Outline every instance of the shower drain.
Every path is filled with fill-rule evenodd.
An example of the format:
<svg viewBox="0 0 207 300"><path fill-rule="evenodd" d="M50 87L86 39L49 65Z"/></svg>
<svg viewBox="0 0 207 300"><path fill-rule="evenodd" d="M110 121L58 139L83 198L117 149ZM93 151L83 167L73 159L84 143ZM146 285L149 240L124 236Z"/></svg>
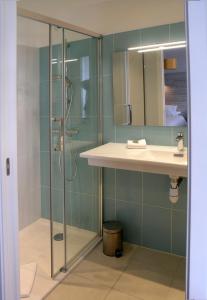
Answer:
<svg viewBox="0 0 207 300"><path fill-rule="evenodd" d="M62 241L63 239L63 233L58 233L54 235L53 238L55 241Z"/></svg>

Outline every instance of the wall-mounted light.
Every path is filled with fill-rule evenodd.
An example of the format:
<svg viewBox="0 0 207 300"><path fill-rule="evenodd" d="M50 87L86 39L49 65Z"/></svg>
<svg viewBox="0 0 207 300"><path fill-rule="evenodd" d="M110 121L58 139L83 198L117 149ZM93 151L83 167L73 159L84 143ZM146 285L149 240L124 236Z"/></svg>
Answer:
<svg viewBox="0 0 207 300"><path fill-rule="evenodd" d="M174 49L178 48L182 48L186 47L186 41L180 41L176 42L171 42L167 43L153 44L145 46L133 47L127 49L130 51L135 51L135 50L139 53L150 52L164 50Z"/></svg>
<svg viewBox="0 0 207 300"><path fill-rule="evenodd" d="M186 46L186 44L182 44L184 45L167 46L162 46L153 48L138 50L137 52L139 53L152 52L156 51L167 50L181 48L185 48Z"/></svg>
<svg viewBox="0 0 207 300"><path fill-rule="evenodd" d="M78 59L67 59L69 60L65 60L65 63L78 61ZM57 58L53 58L55 59L52 59L52 64L57 64L58 63L58 59ZM62 60L59 62L62 63Z"/></svg>
<svg viewBox="0 0 207 300"><path fill-rule="evenodd" d="M74 62L79 60L77 59L69 59L64 61L66 62L64 63L70 62Z"/></svg>

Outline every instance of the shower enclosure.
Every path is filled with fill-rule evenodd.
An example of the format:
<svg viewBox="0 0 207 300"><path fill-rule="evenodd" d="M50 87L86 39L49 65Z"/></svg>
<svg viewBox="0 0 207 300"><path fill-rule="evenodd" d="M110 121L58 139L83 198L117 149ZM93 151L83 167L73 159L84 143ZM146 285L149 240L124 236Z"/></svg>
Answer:
<svg viewBox="0 0 207 300"><path fill-rule="evenodd" d="M18 98L18 162L19 194L20 244L21 263L26 263L32 260L36 262L38 266L53 277L61 271L64 272L100 240L102 229L101 178L101 170L87 166L87 162L79 157L79 153L101 143L100 110L101 112L100 95L101 38L76 28L64 25L49 22L48 19L31 17L21 11L18 20Z"/></svg>

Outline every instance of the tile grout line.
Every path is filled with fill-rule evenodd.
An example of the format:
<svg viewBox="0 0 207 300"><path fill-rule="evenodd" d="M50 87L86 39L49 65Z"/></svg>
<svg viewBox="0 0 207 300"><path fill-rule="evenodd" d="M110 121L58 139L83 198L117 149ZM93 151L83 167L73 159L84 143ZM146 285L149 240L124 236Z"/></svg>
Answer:
<svg viewBox="0 0 207 300"><path fill-rule="evenodd" d="M135 294L124 293L122 290L113 288L113 290L117 291L122 294L124 295L128 295L127 296L135 298L137 300L146 300L146 298L141 298L134 295Z"/></svg>
<svg viewBox="0 0 207 300"><path fill-rule="evenodd" d="M129 295L125 293L124 294L121 290L120 292L119 290L114 288L115 286L121 278L122 276L126 270L129 264L129 262L131 258L129 258L129 261L128 259L126 266L122 269L124 270L120 271L120 275L118 277L115 281L114 283L110 288L103 300L106 300L109 295L113 290L118 291L123 294ZM133 257L133 254L132 255Z"/></svg>
<svg viewBox="0 0 207 300"><path fill-rule="evenodd" d="M129 264L130 258L128 262L127 263L127 264L120 273L120 274L112 286L107 294L107 297L104 298L104 300L106 299L112 290L116 290L119 291L119 290L114 288L115 286L121 278L124 273L126 270Z"/></svg>
<svg viewBox="0 0 207 300"><path fill-rule="evenodd" d="M103 300L106 300L113 289L114 288L109 288L109 290L104 297Z"/></svg>
<svg viewBox="0 0 207 300"><path fill-rule="evenodd" d="M141 175L141 179L142 193L141 209L141 245L143 245L143 227L144 219L143 221L144 211L144 204L143 206L144 198L144 190L143 186L144 180L144 175L142 171Z"/></svg>
<svg viewBox="0 0 207 300"><path fill-rule="evenodd" d="M116 191L116 169L114 169L115 171L115 175L114 173L115 178L113 179L115 179L114 183L115 187L114 195L115 199L115 219L117 219L117 206ZM112 39L112 50L114 53L115 45L115 34L113 34L112 37L113 41ZM117 139L116 134L116 126L114 123L114 135L115 143ZM112 76L113 76L112 72L111 75ZM113 119L113 116L112 117Z"/></svg>
<svg viewBox="0 0 207 300"><path fill-rule="evenodd" d="M114 175L115 178L114 179L115 190L114 190L115 204L115 219L117 219L117 194L116 190L117 186L117 171L118 170L114 169L115 170Z"/></svg>
<svg viewBox="0 0 207 300"><path fill-rule="evenodd" d="M104 287L109 288L109 290L106 295L103 299L104 300L107 298L110 293L114 288L114 287L120 279L123 274L127 268L128 267L128 263L123 269L124 270L120 271L120 274L112 286L110 287L102 283L96 283L99 284ZM84 274L74 274L74 275L83 279L85 279L91 282L94 282L93 279L89 278L88 277L83 275ZM73 273L74 272L71 272L71 276Z"/></svg>
<svg viewBox="0 0 207 300"><path fill-rule="evenodd" d="M171 221L170 219L171 223L171 253L174 253L172 252L173 250L173 211L171 207L170 211L170 215Z"/></svg>
<svg viewBox="0 0 207 300"><path fill-rule="evenodd" d="M114 124L114 137L116 143L117 141L117 135L116 128L116 124ZM112 48L114 53L115 47L115 34L113 34L113 47ZM114 116L112 114L112 120ZM112 74L111 74L112 76L114 75ZM116 188L116 185L115 186Z"/></svg>
<svg viewBox="0 0 207 300"><path fill-rule="evenodd" d="M158 205L154 205L146 203L143 202L143 206L153 207L156 208L160 208L160 209L176 211L180 212L185 213L185 209L169 207L160 206ZM78 192L71 190L70 191L70 192L77 195L80 195L94 197L98 196L96 194L92 194L86 193ZM134 201L128 201L117 199L116 199L118 202L131 203L136 204L136 202ZM40 188L44 188L45 189L50 187L47 185L40 185ZM114 195L114 198L108 197L104 197L109 200L115 201L115 197ZM62 191L62 189L60 188L56 188L56 187L52 190L57 191ZM137 204L137 206L142 206L142 204ZM116 170L115 168L114 170ZM140 173L142 173L141 171ZM115 193L113 194L115 195Z"/></svg>
<svg viewBox="0 0 207 300"><path fill-rule="evenodd" d="M118 289L120 288L115 288L115 286L121 278L126 271L130 263L130 262L133 258L133 254L135 250L137 247L132 250L132 253L129 258L126 262L126 264L124 265L122 270L120 270L120 274L111 287L106 285L102 283L99 283L97 282L98 285L105 287L108 289L106 293L103 297L103 298L101 299L106 300L112 291L116 291L119 292L124 295L129 297L130 296L137 299L138 300L142 300L146 299L133 294L134 293L129 293L125 291ZM172 285L173 281L176 277L176 275L179 269L181 263L181 259L179 259L177 263L177 266L173 273L172 278L168 287L169 289L167 293L167 297L169 295ZM85 277L84 274L82 277L82 274L73 274L76 276L87 280L91 282L94 282L92 278ZM71 274L73 273L72 271Z"/></svg>
<svg viewBox="0 0 207 300"><path fill-rule="evenodd" d="M179 258L179 262L177 266L176 270L175 270L171 280L170 287L171 289L172 287L172 285L176 277L176 275L179 269L179 267L181 263L181 258Z"/></svg>

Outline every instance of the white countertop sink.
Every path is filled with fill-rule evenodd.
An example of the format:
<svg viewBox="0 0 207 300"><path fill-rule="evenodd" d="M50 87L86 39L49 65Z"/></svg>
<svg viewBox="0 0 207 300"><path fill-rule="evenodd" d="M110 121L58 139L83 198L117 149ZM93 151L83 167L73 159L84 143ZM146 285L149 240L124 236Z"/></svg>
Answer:
<svg viewBox="0 0 207 300"><path fill-rule="evenodd" d="M109 143L84 152L80 153L80 156L88 159L88 164L94 166L105 167L138 171L153 173L164 174L171 176L187 177L187 149L185 148L183 157L178 157L174 156L174 153L177 153L177 147L165 146L147 145L146 149L128 149L126 144L122 143Z"/></svg>

